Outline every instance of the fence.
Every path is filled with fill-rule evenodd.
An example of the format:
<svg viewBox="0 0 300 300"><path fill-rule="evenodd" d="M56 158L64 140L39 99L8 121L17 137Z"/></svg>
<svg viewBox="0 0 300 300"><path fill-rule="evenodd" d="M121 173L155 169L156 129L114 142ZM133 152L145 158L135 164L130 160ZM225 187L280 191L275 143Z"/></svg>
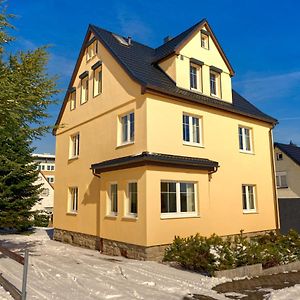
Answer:
<svg viewBox="0 0 300 300"><path fill-rule="evenodd" d="M6 256L23 265L22 291L21 289L21 291L15 286L6 279L3 276L1 272L0 275L0 283L3 287L3 288L9 292L14 299L19 300L25 300L27 295L26 287L27 287L28 264L29 254L29 253L27 249L26 248L24 257L16 253L11 251L4 247L0 246L0 252L1 252Z"/></svg>

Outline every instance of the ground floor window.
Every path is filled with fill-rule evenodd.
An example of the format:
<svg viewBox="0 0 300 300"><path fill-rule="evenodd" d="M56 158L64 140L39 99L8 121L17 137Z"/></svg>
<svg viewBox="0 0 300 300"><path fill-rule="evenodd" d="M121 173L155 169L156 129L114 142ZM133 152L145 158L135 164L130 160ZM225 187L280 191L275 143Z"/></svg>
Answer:
<svg viewBox="0 0 300 300"><path fill-rule="evenodd" d="M110 201L109 206L110 206L109 210L109 214L112 215L117 215L118 211L118 187L116 183L110 185Z"/></svg>
<svg viewBox="0 0 300 300"><path fill-rule="evenodd" d="M138 193L137 182L130 182L128 185L128 214L133 216L137 216L138 198Z"/></svg>
<svg viewBox="0 0 300 300"><path fill-rule="evenodd" d="M255 186L253 185L242 185L242 189L243 207L243 211L246 213L252 212L256 212L255 193Z"/></svg>
<svg viewBox="0 0 300 300"><path fill-rule="evenodd" d="M195 189L196 184L191 182L190 182L161 181L161 212L162 216L183 215L187 216L188 215L196 215L196 197L195 193L196 187Z"/></svg>
<svg viewBox="0 0 300 300"><path fill-rule="evenodd" d="M78 187L70 187L69 190L69 212L76 213L78 210Z"/></svg>

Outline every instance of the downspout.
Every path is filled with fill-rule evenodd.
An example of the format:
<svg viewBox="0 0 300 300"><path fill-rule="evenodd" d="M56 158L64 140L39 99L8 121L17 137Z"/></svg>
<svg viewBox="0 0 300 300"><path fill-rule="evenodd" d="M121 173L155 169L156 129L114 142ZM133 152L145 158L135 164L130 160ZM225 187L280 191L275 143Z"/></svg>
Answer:
<svg viewBox="0 0 300 300"><path fill-rule="evenodd" d="M94 169L92 169L92 174L96 177L101 178L101 176L97 174L96 174Z"/></svg>
<svg viewBox="0 0 300 300"><path fill-rule="evenodd" d="M212 178L212 174L216 173L219 167L219 166L215 167L214 166L213 170L208 172L209 180L210 182Z"/></svg>
<svg viewBox="0 0 300 300"><path fill-rule="evenodd" d="M278 203L277 190L275 176L276 172L274 154L274 146L272 130L273 130L276 124L273 124L269 131L270 150L272 164L272 180L274 193L274 202L275 218L275 222L276 230L278 233L280 226L279 211L278 207Z"/></svg>

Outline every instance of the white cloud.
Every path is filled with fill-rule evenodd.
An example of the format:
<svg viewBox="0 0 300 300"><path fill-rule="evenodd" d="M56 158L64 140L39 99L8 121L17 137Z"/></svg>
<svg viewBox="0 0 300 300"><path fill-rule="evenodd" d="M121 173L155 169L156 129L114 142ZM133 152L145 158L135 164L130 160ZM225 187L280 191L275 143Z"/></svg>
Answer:
<svg viewBox="0 0 300 300"><path fill-rule="evenodd" d="M270 100L288 97L289 96L294 96L299 93L295 92L300 86L300 71L298 72L294 72L272 75L266 75L254 73L245 75L243 79L235 82L235 87L244 95L250 99L257 101Z"/></svg>

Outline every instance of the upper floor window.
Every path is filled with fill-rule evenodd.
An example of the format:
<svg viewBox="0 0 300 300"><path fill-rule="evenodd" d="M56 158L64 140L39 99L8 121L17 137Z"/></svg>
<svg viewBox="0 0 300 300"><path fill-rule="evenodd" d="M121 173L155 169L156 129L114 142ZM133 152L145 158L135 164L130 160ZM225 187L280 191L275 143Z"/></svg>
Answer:
<svg viewBox="0 0 300 300"><path fill-rule="evenodd" d="M201 47L205 49L209 49L209 35L202 32L201 33Z"/></svg>
<svg viewBox="0 0 300 300"><path fill-rule="evenodd" d="M285 172L276 172L276 184L278 188L286 188L288 187L287 180L287 173Z"/></svg>
<svg viewBox="0 0 300 300"><path fill-rule="evenodd" d="M138 199L138 193L137 182L130 182L128 185L128 214L131 215L135 216L137 215Z"/></svg>
<svg viewBox="0 0 300 300"><path fill-rule="evenodd" d="M195 65L196 64L191 64L190 67L190 87L191 89L200 91L202 90L201 83L201 66Z"/></svg>
<svg viewBox="0 0 300 300"><path fill-rule="evenodd" d="M186 114L183 114L183 140L185 143L196 144L201 145L201 119L198 117Z"/></svg>
<svg viewBox="0 0 300 300"><path fill-rule="evenodd" d="M75 133L77 134L72 135L70 139L70 153L69 158L75 158L79 156L79 147L80 137L79 133Z"/></svg>
<svg viewBox="0 0 300 300"><path fill-rule="evenodd" d="M132 112L130 113L120 117L121 127L121 140L122 144L130 143L134 141L134 113Z"/></svg>
<svg viewBox="0 0 300 300"><path fill-rule="evenodd" d="M93 76L93 95L94 97L102 93L102 67L101 65L94 69Z"/></svg>
<svg viewBox="0 0 300 300"><path fill-rule="evenodd" d="M54 180L54 176L47 176L46 178L49 183L54 183L55 179Z"/></svg>
<svg viewBox="0 0 300 300"><path fill-rule="evenodd" d="M283 160L283 154L281 153L276 153L276 159L277 161L282 160Z"/></svg>
<svg viewBox="0 0 300 300"><path fill-rule="evenodd" d="M76 90L72 91L70 94L70 98L69 96L70 100L70 110L74 110L76 107Z"/></svg>
<svg viewBox="0 0 300 300"><path fill-rule="evenodd" d="M95 56L98 52L98 42L96 41L92 42L86 49L86 60L88 61Z"/></svg>
<svg viewBox="0 0 300 300"><path fill-rule="evenodd" d="M253 185L242 185L242 189L243 207L243 211L246 213L252 212L256 212L256 205L255 200L256 202L255 195L255 186Z"/></svg>
<svg viewBox="0 0 300 300"><path fill-rule="evenodd" d="M81 92L80 103L83 104L87 102L88 100L88 92L89 88L88 90L89 84L88 75L87 75L81 79Z"/></svg>
<svg viewBox="0 0 300 300"><path fill-rule="evenodd" d="M181 215L184 216L188 216L188 215L192 216L196 215L196 200L195 189L196 183L184 182L162 181L161 184L161 212L162 216L166 216L166 217L174 215L175 216Z"/></svg>
<svg viewBox="0 0 300 300"><path fill-rule="evenodd" d="M220 74L216 72L210 71L210 93L212 96L219 97L220 99L221 91Z"/></svg>
<svg viewBox="0 0 300 300"><path fill-rule="evenodd" d="M244 152L252 152L252 130L249 128L239 126L238 128L239 138L239 149Z"/></svg>
<svg viewBox="0 0 300 300"><path fill-rule="evenodd" d="M68 207L69 207L68 211L72 213L77 213L78 209L78 187L70 187L69 190L69 203Z"/></svg>
<svg viewBox="0 0 300 300"><path fill-rule="evenodd" d="M117 215L118 211L118 185L116 184L112 184L110 185L109 202L109 212L108 210L109 215Z"/></svg>

